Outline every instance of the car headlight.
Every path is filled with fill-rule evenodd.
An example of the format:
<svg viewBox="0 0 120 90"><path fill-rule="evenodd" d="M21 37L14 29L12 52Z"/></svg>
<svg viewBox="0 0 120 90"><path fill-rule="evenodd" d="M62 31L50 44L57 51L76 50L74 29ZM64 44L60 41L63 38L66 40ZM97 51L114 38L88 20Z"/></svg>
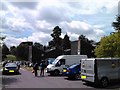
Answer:
<svg viewBox="0 0 120 90"><path fill-rule="evenodd" d="M4 70L9 70L6 68L4 68Z"/></svg>

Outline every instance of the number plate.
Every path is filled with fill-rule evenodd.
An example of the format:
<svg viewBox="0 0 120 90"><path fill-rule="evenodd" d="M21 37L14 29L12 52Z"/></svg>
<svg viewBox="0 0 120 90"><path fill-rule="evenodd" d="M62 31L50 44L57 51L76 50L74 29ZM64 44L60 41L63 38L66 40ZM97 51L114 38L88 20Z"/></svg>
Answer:
<svg viewBox="0 0 120 90"><path fill-rule="evenodd" d="M86 79L86 76L81 76L81 79Z"/></svg>
<svg viewBox="0 0 120 90"><path fill-rule="evenodd" d="M14 72L14 70L9 70L9 72Z"/></svg>

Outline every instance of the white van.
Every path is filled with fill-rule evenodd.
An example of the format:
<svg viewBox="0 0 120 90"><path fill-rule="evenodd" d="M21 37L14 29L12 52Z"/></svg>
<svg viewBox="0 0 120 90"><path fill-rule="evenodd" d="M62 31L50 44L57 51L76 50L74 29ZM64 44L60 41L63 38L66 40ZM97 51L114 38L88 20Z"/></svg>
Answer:
<svg viewBox="0 0 120 90"><path fill-rule="evenodd" d="M65 68L73 64L78 63L79 64L81 60L82 59L87 58L87 55L60 55L62 56L58 56L53 62L53 63L47 66L47 73L50 73L50 75L57 75L62 74L63 70L63 68Z"/></svg>
<svg viewBox="0 0 120 90"><path fill-rule="evenodd" d="M101 85L103 87L107 87L110 81L111 82L116 81L120 81L120 58L90 58L88 59L82 59L81 62L81 77L82 81L89 82L99 85Z"/></svg>

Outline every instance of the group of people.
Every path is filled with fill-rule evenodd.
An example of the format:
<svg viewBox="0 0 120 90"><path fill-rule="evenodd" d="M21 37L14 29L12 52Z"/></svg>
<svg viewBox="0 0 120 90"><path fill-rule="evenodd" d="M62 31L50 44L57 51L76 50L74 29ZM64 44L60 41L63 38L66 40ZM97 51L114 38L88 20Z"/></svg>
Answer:
<svg viewBox="0 0 120 90"><path fill-rule="evenodd" d="M38 63L35 63L33 67L34 72L35 76L35 77L39 75L38 74L37 70L39 70L38 66L39 67L40 65L40 76L44 76L44 71L46 67L46 65L44 61L42 61L39 66Z"/></svg>

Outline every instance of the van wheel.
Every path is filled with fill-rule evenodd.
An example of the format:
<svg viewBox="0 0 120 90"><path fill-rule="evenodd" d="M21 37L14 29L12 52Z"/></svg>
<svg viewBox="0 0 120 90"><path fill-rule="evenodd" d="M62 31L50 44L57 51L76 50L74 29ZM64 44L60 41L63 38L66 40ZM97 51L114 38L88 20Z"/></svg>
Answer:
<svg viewBox="0 0 120 90"><path fill-rule="evenodd" d="M60 72L57 70L55 70L54 73L55 76L58 76Z"/></svg>
<svg viewBox="0 0 120 90"><path fill-rule="evenodd" d="M107 78L103 78L102 80L101 78L101 86L105 88L106 87L108 86L108 82L109 83Z"/></svg>
<svg viewBox="0 0 120 90"><path fill-rule="evenodd" d="M50 76L53 76L53 73L51 71Z"/></svg>

